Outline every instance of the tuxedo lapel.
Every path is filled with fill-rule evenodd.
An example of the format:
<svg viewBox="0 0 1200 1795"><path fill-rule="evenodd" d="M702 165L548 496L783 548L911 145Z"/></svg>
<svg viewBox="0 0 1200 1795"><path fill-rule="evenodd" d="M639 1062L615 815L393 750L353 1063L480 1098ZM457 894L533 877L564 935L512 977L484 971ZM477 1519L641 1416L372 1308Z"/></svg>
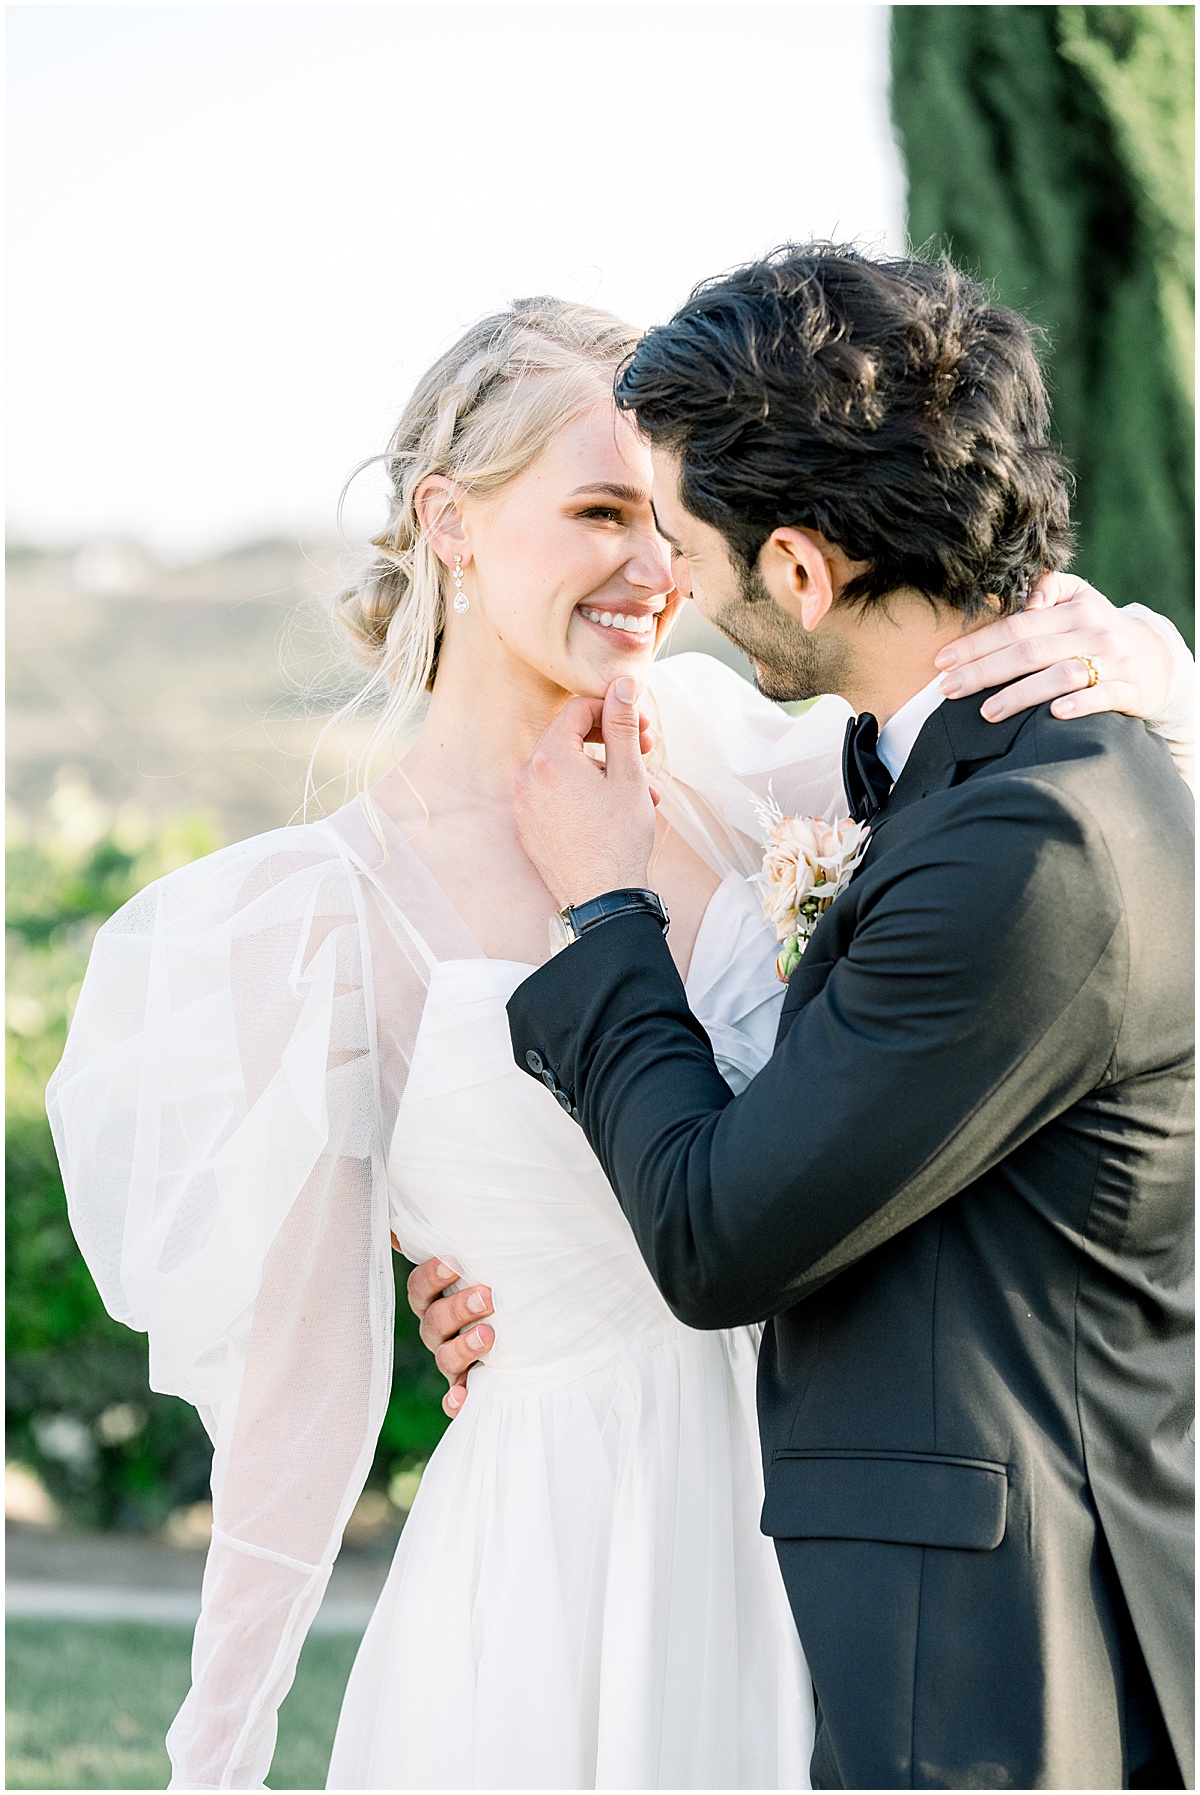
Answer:
<svg viewBox="0 0 1200 1795"><path fill-rule="evenodd" d="M1036 713L1027 710L999 723L990 723L980 715L982 704L1001 686L960 699L944 701L926 721L876 823L875 830L917 801L961 782L971 767L1006 755L1018 735Z"/></svg>
<svg viewBox="0 0 1200 1795"><path fill-rule="evenodd" d="M874 835L891 819L913 803L953 784L957 763L953 747L945 723L943 703L926 721L875 824Z"/></svg>
<svg viewBox="0 0 1200 1795"><path fill-rule="evenodd" d="M867 853L845 892L822 917L789 984L778 1026L777 1044L784 1038L799 1012L821 991L833 967L849 947L856 927L855 885L881 846L886 824L913 804L959 783L978 765L1005 755L1035 712L1025 711L999 723L990 723L980 715L980 708L992 691L984 691L964 699L943 702L926 721L891 792L874 821Z"/></svg>
<svg viewBox="0 0 1200 1795"><path fill-rule="evenodd" d="M798 1014L822 989L834 966L846 951L853 936L856 924L857 895L855 883L857 871L848 887L819 920L796 969L789 981L777 1028L776 1045L784 1038Z"/></svg>

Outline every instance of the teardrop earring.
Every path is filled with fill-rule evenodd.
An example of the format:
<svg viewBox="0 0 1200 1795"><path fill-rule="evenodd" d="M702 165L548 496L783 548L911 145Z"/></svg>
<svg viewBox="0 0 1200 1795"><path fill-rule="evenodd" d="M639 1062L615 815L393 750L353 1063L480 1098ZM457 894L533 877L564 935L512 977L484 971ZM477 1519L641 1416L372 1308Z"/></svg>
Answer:
<svg viewBox="0 0 1200 1795"><path fill-rule="evenodd" d="M457 613L466 613L470 607L470 602L463 589L462 556L460 554L455 556L452 576L455 583L455 590L452 609Z"/></svg>

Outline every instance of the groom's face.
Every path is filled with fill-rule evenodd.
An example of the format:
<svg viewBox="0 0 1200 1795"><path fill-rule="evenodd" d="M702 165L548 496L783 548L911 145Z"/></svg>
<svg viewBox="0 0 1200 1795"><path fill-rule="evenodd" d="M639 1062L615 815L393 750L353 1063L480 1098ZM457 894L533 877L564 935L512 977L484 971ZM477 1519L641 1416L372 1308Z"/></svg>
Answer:
<svg viewBox="0 0 1200 1795"><path fill-rule="evenodd" d="M826 627L807 630L795 615L778 602L758 568L750 568L732 553L726 539L716 528L692 515L679 500L679 459L657 447L652 451L654 512L658 528L672 550L672 569L678 590L693 600L701 612L754 662L758 687L769 698L783 702L810 698L839 690L845 675L846 644L840 634Z"/></svg>

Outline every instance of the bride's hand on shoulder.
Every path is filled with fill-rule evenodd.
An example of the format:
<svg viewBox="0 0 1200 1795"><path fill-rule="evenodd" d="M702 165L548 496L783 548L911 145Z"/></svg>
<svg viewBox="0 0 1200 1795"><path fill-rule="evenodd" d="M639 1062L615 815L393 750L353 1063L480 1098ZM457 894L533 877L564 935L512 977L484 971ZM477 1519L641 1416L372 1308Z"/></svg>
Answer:
<svg viewBox="0 0 1200 1795"><path fill-rule="evenodd" d="M483 1317L493 1314L492 1292L485 1286L478 1285L452 1291L449 1287L458 1283L461 1274L436 1258L417 1265L407 1278L408 1304L420 1322L420 1337L450 1385L441 1406L452 1419L459 1411L466 1397L467 1372L491 1350L495 1341L494 1330L483 1323ZM400 1251L394 1233L391 1242Z"/></svg>
<svg viewBox="0 0 1200 1795"><path fill-rule="evenodd" d="M955 699L1003 685L981 708L981 714L992 723L1051 700L1052 714L1063 719L1111 709L1147 719L1161 715L1172 680L1173 662L1169 646L1150 624L1116 606L1089 584L1073 575L1049 573L1038 582L1025 609L948 643L936 659L945 696ZM1088 661L1098 676L1093 681Z"/></svg>

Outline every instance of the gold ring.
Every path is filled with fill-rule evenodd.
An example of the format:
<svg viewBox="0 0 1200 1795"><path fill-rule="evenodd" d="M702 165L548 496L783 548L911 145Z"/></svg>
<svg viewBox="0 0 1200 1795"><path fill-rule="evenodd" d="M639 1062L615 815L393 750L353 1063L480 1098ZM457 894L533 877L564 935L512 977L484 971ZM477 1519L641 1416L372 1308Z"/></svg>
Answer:
<svg viewBox="0 0 1200 1795"><path fill-rule="evenodd" d="M1099 684L1101 679L1101 673L1097 664L1089 656L1081 654L1073 657L1085 666L1087 673L1087 689L1093 688Z"/></svg>

